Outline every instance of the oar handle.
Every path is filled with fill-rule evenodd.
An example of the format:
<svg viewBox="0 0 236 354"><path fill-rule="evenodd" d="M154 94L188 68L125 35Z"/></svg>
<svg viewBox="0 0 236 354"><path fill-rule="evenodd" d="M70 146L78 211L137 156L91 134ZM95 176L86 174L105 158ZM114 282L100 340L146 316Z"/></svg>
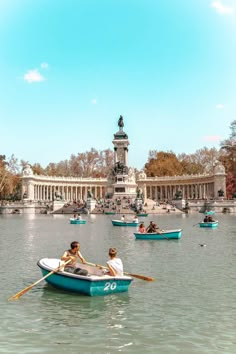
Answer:
<svg viewBox="0 0 236 354"><path fill-rule="evenodd" d="M86 264L92 266L105 269L108 269L108 267L97 264L92 263L88 262L86 262Z"/></svg>
<svg viewBox="0 0 236 354"><path fill-rule="evenodd" d="M137 274L127 273L129 272L124 272L124 274L132 277L136 277L136 278L148 281L153 281L156 279L154 278L145 276ZM85 263L91 266L97 267L105 269L107 269L109 268L101 265L100 265L88 262Z"/></svg>

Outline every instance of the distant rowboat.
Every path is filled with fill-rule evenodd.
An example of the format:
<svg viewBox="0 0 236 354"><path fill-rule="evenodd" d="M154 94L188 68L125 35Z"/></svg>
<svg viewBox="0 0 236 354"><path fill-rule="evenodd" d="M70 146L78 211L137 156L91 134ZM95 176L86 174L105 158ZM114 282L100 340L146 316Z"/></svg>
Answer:
<svg viewBox="0 0 236 354"><path fill-rule="evenodd" d="M137 227L139 225L138 222L129 221L117 220L112 220L113 227L114 226L128 226Z"/></svg>
<svg viewBox="0 0 236 354"><path fill-rule="evenodd" d="M218 227L218 222L216 219L215 221L209 222L204 222L204 221L199 223L200 228L201 227L214 228Z"/></svg>
<svg viewBox="0 0 236 354"><path fill-rule="evenodd" d="M139 240L152 240L177 239L181 238L182 234L182 229L177 229L173 230L160 230L159 232L151 233L139 233L141 232L134 233L135 238Z"/></svg>
<svg viewBox="0 0 236 354"><path fill-rule="evenodd" d="M215 213L215 211L207 211L203 214L208 215L214 215Z"/></svg>
<svg viewBox="0 0 236 354"><path fill-rule="evenodd" d="M148 215L148 213L138 213L137 216L140 217L147 217Z"/></svg>
<svg viewBox="0 0 236 354"><path fill-rule="evenodd" d="M70 219L70 224L86 224L86 220L71 218Z"/></svg>
<svg viewBox="0 0 236 354"><path fill-rule="evenodd" d="M107 211L103 213L106 215L115 215L116 213L112 211Z"/></svg>

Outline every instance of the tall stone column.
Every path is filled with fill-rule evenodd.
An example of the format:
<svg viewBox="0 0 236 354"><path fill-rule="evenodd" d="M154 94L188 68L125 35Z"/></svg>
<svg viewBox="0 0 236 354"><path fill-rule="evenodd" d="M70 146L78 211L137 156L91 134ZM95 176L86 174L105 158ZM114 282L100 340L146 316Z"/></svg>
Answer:
<svg viewBox="0 0 236 354"><path fill-rule="evenodd" d="M219 163L215 166L214 171L214 198L216 199L221 197L226 197L226 175L224 166L221 164ZM223 192L223 196L220 196L219 194L221 190Z"/></svg>

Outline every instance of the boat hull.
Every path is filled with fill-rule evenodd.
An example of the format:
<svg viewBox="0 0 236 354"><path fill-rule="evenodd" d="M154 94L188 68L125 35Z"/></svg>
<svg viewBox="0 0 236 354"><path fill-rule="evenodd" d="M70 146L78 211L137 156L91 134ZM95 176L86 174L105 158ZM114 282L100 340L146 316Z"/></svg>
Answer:
<svg viewBox="0 0 236 354"><path fill-rule="evenodd" d="M136 215L139 217L147 217L149 215L146 213L140 213Z"/></svg>
<svg viewBox="0 0 236 354"><path fill-rule="evenodd" d="M72 219L70 219L70 224L86 224L86 220Z"/></svg>
<svg viewBox="0 0 236 354"><path fill-rule="evenodd" d="M214 221L216 222L200 222L199 225L201 227L214 228L218 227L218 221Z"/></svg>
<svg viewBox="0 0 236 354"><path fill-rule="evenodd" d="M159 233L134 233L135 238L139 240L154 240L179 239L182 237L182 229L178 229L174 230L165 230Z"/></svg>
<svg viewBox="0 0 236 354"><path fill-rule="evenodd" d="M119 293L128 291L128 289L133 279L133 278L128 276L118 277L111 277L107 275L97 275L83 276L69 273L62 271L58 271L60 272L54 273L46 278L45 281L54 287L70 292L91 296L104 296L115 293ZM60 263L60 259L51 259L45 258L38 261L37 264L41 270L44 277L46 275L54 269L58 267ZM86 265L79 264L78 266L82 268L86 268Z"/></svg>
<svg viewBox="0 0 236 354"><path fill-rule="evenodd" d="M127 227L125 226L137 227L138 225L138 223L136 222L131 222L119 220L112 220L112 225L115 226L122 226Z"/></svg>
<svg viewBox="0 0 236 354"><path fill-rule="evenodd" d="M105 215L115 215L115 212L104 212Z"/></svg>

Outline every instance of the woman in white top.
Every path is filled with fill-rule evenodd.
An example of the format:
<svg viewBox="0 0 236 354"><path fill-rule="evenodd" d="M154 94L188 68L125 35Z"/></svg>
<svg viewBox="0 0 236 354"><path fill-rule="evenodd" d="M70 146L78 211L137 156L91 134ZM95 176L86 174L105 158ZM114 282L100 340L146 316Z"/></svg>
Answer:
<svg viewBox="0 0 236 354"><path fill-rule="evenodd" d="M123 264L121 260L121 259L116 257L117 253L117 252L116 248L110 248L109 251L110 260L106 262L109 270L108 274L107 272L106 274L113 276L123 276Z"/></svg>

